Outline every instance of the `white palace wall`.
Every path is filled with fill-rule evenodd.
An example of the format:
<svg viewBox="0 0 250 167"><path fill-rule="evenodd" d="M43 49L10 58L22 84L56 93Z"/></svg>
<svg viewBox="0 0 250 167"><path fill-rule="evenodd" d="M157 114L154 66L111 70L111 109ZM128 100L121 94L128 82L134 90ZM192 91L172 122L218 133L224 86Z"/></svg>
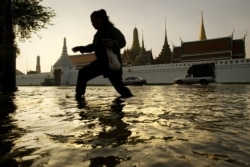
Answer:
<svg viewBox="0 0 250 167"><path fill-rule="evenodd" d="M48 72L46 73L33 74L23 75L17 75L16 78L16 85L19 86L36 86L41 85L45 78L54 78L54 76L52 72Z"/></svg>
<svg viewBox="0 0 250 167"><path fill-rule="evenodd" d="M123 67L123 78L131 76L139 76L146 79L148 84L172 84L175 78L185 76L189 67L193 64L207 63L205 62L190 62L185 63L177 63L169 64L151 65L139 66ZM215 62L216 68L216 79L217 83L250 83L250 59L235 59L233 60L219 60ZM33 74L17 76L17 85L41 85L45 78L54 78L53 73L49 73ZM77 80L78 70L73 69L64 73L62 70L62 75L64 74L67 76L62 76L67 82L68 85L75 85ZM89 85L111 85L108 79L102 77L104 76L100 76L88 82Z"/></svg>

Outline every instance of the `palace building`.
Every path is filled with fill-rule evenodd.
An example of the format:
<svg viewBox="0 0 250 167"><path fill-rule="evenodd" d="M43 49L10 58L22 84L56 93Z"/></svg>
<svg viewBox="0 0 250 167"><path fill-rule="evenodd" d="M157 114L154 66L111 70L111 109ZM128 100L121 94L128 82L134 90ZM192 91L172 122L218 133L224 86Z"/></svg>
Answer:
<svg viewBox="0 0 250 167"><path fill-rule="evenodd" d="M173 50L170 49L168 42L166 28L166 23L165 26L165 36L162 50L158 57L153 60L152 50L145 50L143 34L142 35L142 45L140 45L137 27L135 27L133 33L133 43L131 49L125 49L122 58L124 69L124 74L127 76L134 75L138 75L135 71L141 69L147 71L149 77L153 78L150 82L165 83L170 83L173 81L169 77L171 76L180 75L180 70L174 71L175 68L181 68L182 72L191 63L197 63L211 61L220 63L229 61L232 63L234 59L241 59L241 63L250 62L244 58L246 58L245 47L245 39L246 35L241 39L233 39L233 33L229 36L212 39L207 39L204 23L202 14L201 21L201 27L199 40L186 42L182 41L180 46L173 46ZM17 85L41 85L45 79L54 79L56 85L71 85L75 84L79 69L94 61L96 58L94 53L86 54L68 55L67 51L66 40L64 37L62 53L58 60L55 63L51 72L41 73L40 56L37 57L37 62L36 71L30 72L26 75L17 75ZM171 71L167 77L168 81L157 81L162 77L155 78L158 74L151 75L156 69L164 67L167 73ZM103 82L100 78L91 83L103 84ZM222 78L221 82L233 82L237 80L228 81ZM145 72L139 75L145 75L147 73ZM237 81L243 82L241 78ZM156 65L161 64L163 65Z"/></svg>
<svg viewBox="0 0 250 167"><path fill-rule="evenodd" d="M222 60L229 59L245 58L246 55L245 50L245 38L246 34L242 39L233 39L233 32L230 36L213 39L207 39L205 30L204 26L203 17L202 15L201 22L200 39L196 41L191 41L187 42L181 41L181 46L177 47L173 46L173 53L172 62L175 63L189 62L204 61Z"/></svg>

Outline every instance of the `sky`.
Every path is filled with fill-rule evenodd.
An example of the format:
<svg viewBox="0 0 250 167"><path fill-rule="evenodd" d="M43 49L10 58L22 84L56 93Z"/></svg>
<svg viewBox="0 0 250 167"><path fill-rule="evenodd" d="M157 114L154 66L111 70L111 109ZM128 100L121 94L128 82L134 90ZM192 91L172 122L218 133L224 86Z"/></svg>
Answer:
<svg viewBox="0 0 250 167"><path fill-rule="evenodd" d="M38 32L38 35L34 34L31 38L22 43L16 38L21 52L16 61L17 69L25 73L30 70L36 70L36 59L38 55L40 56L41 72L49 72L54 64L60 57L62 53L63 42L64 36L67 41L68 54L71 55L77 54L71 51L71 47L92 43L93 37L96 31L92 26L90 20L90 15L94 10L105 9L111 21L117 28L121 30L125 37L127 42L125 49L131 48L133 40L133 31L135 27L138 29L140 44L143 36L144 41L144 45L147 50L151 49L154 57L158 56L164 44L165 32L165 19L166 21L167 39L172 51L173 46L181 46L181 40L185 42L199 40L201 21L201 13L203 12L204 23L207 39L219 38L229 36L233 34L233 39L242 39L246 34L246 57L250 59L250 38L246 31L250 31L250 12L249 8L250 4L250 0L69 0L65 1L61 0L43 0L42 5L47 7L51 7L56 13L56 17L52 19L52 25Z"/></svg>

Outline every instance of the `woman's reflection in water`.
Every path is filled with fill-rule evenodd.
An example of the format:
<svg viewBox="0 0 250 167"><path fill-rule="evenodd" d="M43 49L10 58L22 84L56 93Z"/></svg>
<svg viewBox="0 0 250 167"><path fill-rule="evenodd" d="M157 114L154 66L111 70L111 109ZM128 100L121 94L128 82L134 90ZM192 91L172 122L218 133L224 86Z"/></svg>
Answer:
<svg viewBox="0 0 250 167"><path fill-rule="evenodd" d="M97 141L93 141L92 145L94 149L95 148L98 149L98 146L107 147L105 146L110 146L113 148L117 147L121 145L126 144L127 141L129 136L131 135L131 131L127 128L128 124L124 122L123 122L122 118L124 117L123 108L125 106L124 102L125 101L120 98L116 98L110 107L110 114L101 114L99 117L99 123L102 128L102 130L97 136ZM111 167L115 166L123 161L130 159L130 157L119 157L115 155L111 155L111 152L107 152L108 155L99 156L92 158L95 155L92 155L90 159L89 157L90 163L89 167L104 166Z"/></svg>
<svg viewBox="0 0 250 167"><path fill-rule="evenodd" d="M123 122L122 118L124 117L124 114L122 110L125 105L123 100L119 98L116 98L111 106L111 116L107 116L103 115L104 116L99 117L100 124L103 128L103 131L99 133L99 135L98 137L102 140L109 142L110 146L111 144L113 148L114 147L124 144L125 144L128 138L131 134L131 131L127 129L128 124L124 122ZM106 131L106 127L111 127L111 129L107 130Z"/></svg>

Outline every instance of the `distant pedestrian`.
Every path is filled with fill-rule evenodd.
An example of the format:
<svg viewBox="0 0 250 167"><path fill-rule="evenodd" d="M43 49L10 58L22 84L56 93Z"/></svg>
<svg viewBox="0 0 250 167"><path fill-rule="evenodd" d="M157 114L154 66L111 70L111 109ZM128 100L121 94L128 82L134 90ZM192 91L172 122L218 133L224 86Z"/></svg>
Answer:
<svg viewBox="0 0 250 167"><path fill-rule="evenodd" d="M85 93L87 82L92 79L98 76L103 75L104 77L109 79L111 83L119 94L123 97L129 97L133 96L131 92L128 88L124 86L122 76L122 67L117 70L112 70L109 66L109 62L107 52L107 48L112 50L118 57L119 62L122 64L121 59L120 49L125 46L126 42L124 35L110 22L105 10L101 9L102 10L94 11L91 15L91 21L93 26L97 31L94 36L93 42L85 46L77 46L72 48L73 52L79 51L82 53L89 52L95 52L96 57L97 59L88 65L80 69L79 71L75 90L76 92L75 96L76 100L80 100Z"/></svg>

